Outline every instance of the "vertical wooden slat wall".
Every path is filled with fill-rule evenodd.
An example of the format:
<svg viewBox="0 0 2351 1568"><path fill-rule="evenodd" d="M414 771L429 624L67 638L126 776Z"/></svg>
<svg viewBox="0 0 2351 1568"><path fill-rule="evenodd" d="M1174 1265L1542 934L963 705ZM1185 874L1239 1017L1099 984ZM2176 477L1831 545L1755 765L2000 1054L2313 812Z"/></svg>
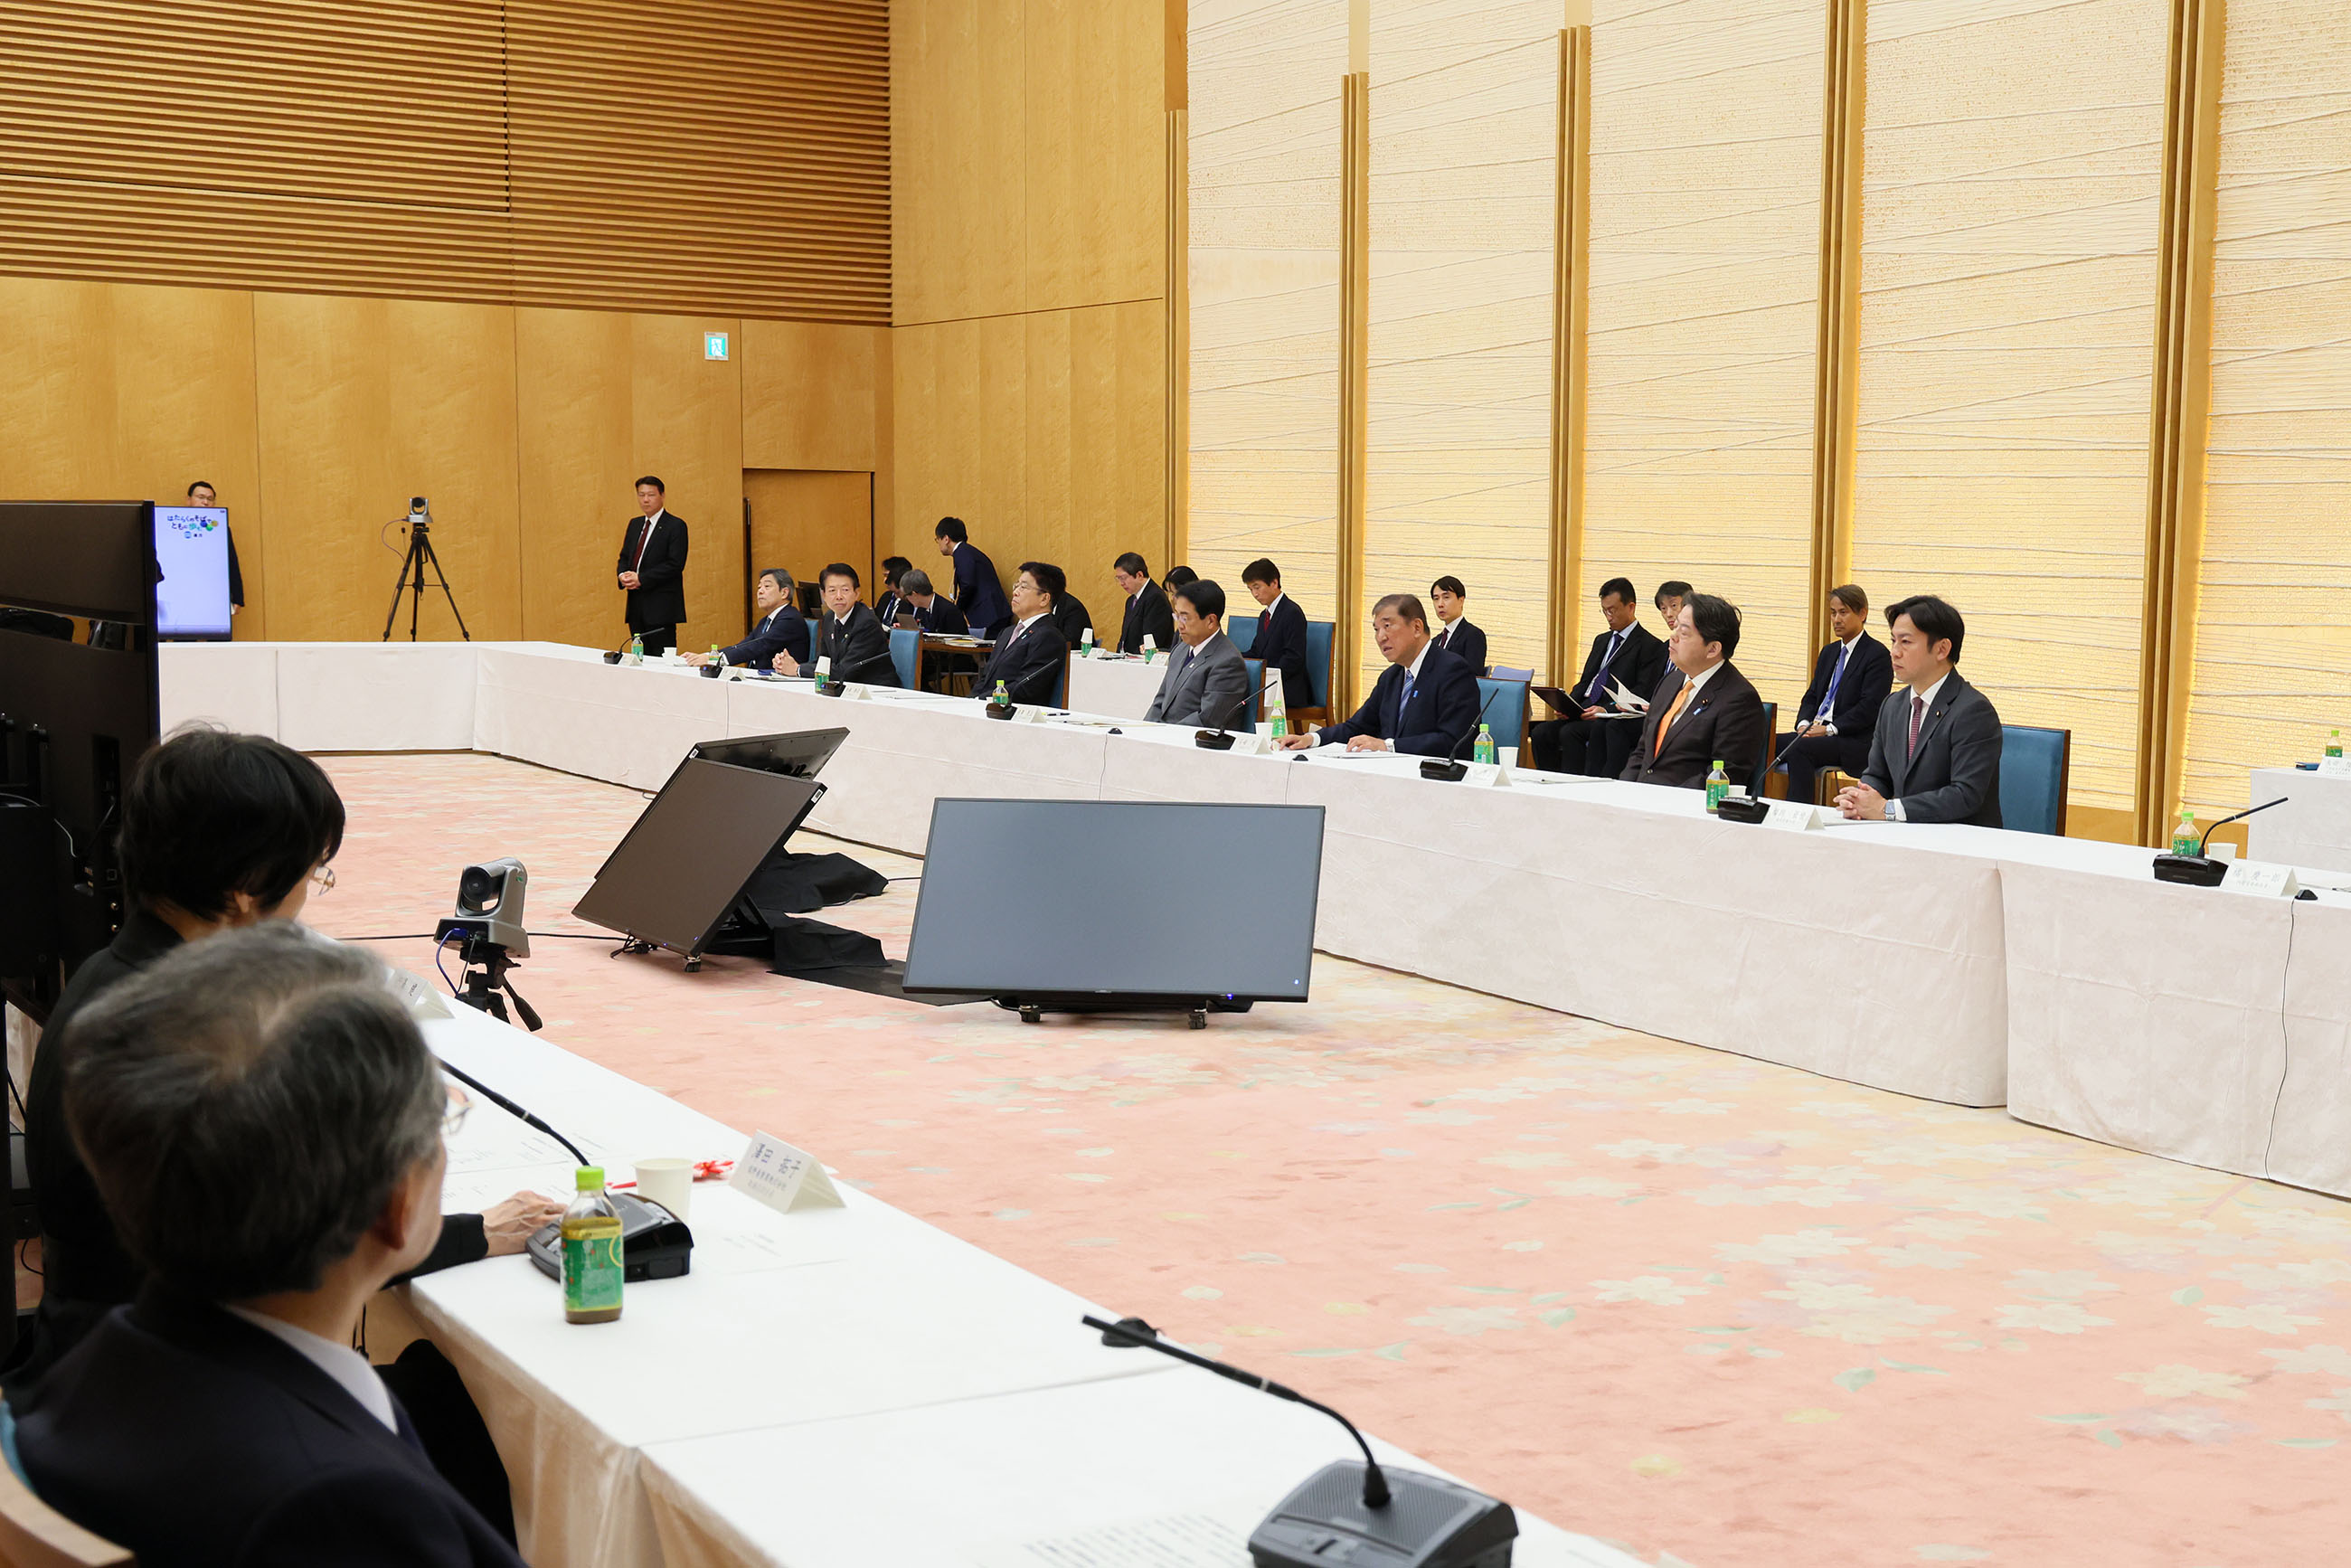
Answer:
<svg viewBox="0 0 2351 1568"><path fill-rule="evenodd" d="M683 311L881 324L891 311L887 0L678 0L654 7L604 0L20 0L0 14L0 273L411 298Z"/></svg>
<svg viewBox="0 0 2351 1568"><path fill-rule="evenodd" d="M1343 83L1341 195L1339 419L1337 519L1337 590L1329 706L1334 716L1352 711L1362 654L1361 629L1370 610L1363 586L1365 530L1370 266L1370 78L1367 70L1351 70Z"/></svg>
<svg viewBox="0 0 2351 1568"><path fill-rule="evenodd" d="M1858 402L1862 141L1865 100L1866 0L1828 0L1821 210L1813 476L1814 500L1808 612L1808 644L1823 646L1830 635L1825 595L1850 579L1855 440Z"/></svg>
<svg viewBox="0 0 2351 1568"><path fill-rule="evenodd" d="M1549 559L1550 604L1544 678L1554 684L1566 684L1579 668L1573 612L1582 564L1589 233L1592 27L1586 23L1562 29L1559 39L1559 103L1557 127L1552 356L1552 528Z"/></svg>

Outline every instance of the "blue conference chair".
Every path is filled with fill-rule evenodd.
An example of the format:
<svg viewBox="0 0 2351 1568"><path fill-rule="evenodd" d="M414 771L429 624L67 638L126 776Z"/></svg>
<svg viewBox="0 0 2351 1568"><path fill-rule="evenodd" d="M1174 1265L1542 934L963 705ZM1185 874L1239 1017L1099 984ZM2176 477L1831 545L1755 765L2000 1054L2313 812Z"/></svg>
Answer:
<svg viewBox="0 0 2351 1568"><path fill-rule="evenodd" d="M2070 729L2003 725L2000 775L2000 804L2003 826L2014 830L2053 835L2064 834L2070 772Z"/></svg>
<svg viewBox="0 0 2351 1568"><path fill-rule="evenodd" d="M1479 677L1479 708L1497 748L1520 747L1528 708L1528 685L1524 681Z"/></svg>
<svg viewBox="0 0 2351 1568"><path fill-rule="evenodd" d="M1492 665L1488 673L1488 678L1498 680L1515 680L1531 684L1534 671L1531 668L1522 669Z"/></svg>
<svg viewBox="0 0 2351 1568"><path fill-rule="evenodd" d="M920 689L919 662L920 658L920 634L918 631L904 628L892 628L889 634L891 658L902 687L911 691Z"/></svg>
<svg viewBox="0 0 2351 1568"><path fill-rule="evenodd" d="M1263 719L1263 704L1264 665L1262 661L1245 657L1244 664L1249 688L1249 701L1245 712L1251 726Z"/></svg>
<svg viewBox="0 0 2351 1568"><path fill-rule="evenodd" d="M1311 707L1301 712L1321 723L1332 722L1330 710L1334 632L1333 622L1308 621L1307 630L1309 677L1312 699Z"/></svg>
<svg viewBox="0 0 2351 1568"><path fill-rule="evenodd" d="M1239 651L1246 654L1252 651L1258 622L1255 614L1228 613L1224 621L1223 630Z"/></svg>
<svg viewBox="0 0 2351 1568"><path fill-rule="evenodd" d="M1776 719L1778 704L1768 701L1763 704L1765 716L1764 747L1748 783L1749 793L1759 800L1765 796L1771 760L1775 754Z"/></svg>

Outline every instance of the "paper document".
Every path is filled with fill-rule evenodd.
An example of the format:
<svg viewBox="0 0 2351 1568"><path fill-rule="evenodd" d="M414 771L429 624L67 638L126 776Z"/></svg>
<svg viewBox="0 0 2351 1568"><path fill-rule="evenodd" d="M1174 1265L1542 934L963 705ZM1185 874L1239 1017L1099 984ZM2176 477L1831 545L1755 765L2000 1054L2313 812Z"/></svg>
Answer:
<svg viewBox="0 0 2351 1568"><path fill-rule="evenodd" d="M1071 1535L1029 1541L982 1550L977 1561L987 1568L1228 1568L1247 1558L1247 1539L1225 1521L1209 1515L1195 1513L1104 1526Z"/></svg>
<svg viewBox="0 0 2351 1568"><path fill-rule="evenodd" d="M1621 680L1611 680L1611 695L1617 706L1635 713L1646 713L1651 704L1646 699L1635 695L1624 686Z"/></svg>

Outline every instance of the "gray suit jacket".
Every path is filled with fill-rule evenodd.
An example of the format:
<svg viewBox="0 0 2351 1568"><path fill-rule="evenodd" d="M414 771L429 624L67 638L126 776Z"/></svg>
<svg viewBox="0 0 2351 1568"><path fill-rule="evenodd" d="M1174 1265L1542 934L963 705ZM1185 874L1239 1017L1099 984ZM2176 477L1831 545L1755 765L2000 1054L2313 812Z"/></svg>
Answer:
<svg viewBox="0 0 2351 1568"><path fill-rule="evenodd" d="M1240 651L1221 630L1186 657L1186 650L1180 646L1170 657L1166 675L1145 716L1147 721L1212 727L1236 727L1245 721L1249 694L1246 667Z"/></svg>
<svg viewBox="0 0 2351 1568"><path fill-rule="evenodd" d="M1862 780L1889 800L1900 800L1906 821L1958 822L1997 828L2002 825L2000 806L2001 721L1991 703L1954 671L1939 689L1923 722L1915 755L1908 747L1910 688L1898 686L1881 706Z"/></svg>

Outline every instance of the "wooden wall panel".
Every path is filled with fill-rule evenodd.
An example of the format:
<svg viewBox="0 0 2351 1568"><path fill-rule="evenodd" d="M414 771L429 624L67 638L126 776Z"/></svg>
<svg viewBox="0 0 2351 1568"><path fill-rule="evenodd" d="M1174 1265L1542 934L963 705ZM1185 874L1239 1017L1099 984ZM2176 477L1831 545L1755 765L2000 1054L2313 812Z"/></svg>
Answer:
<svg viewBox="0 0 2351 1568"><path fill-rule="evenodd" d="M14 88L0 102L0 269L14 273L399 297L757 313L778 318L886 322L890 284L889 19L886 0L749 0L650 7L624 0L23 0L0 26L0 66Z"/></svg>
<svg viewBox="0 0 2351 1568"><path fill-rule="evenodd" d="M686 579L688 617L680 645L692 646L740 622L744 572L741 525L743 442L740 380L736 363L702 359L705 330L738 331L739 322L716 318L640 316L524 308L515 312L517 395L528 411L519 441L524 636L610 647L624 638L623 599L613 569L628 520L635 514L633 479L650 472L666 482L668 503L687 524L691 547Z"/></svg>
<svg viewBox="0 0 2351 1568"><path fill-rule="evenodd" d="M889 358L889 329L815 323L746 320L739 351L742 376L744 464L749 468L875 470L879 465Z"/></svg>
<svg viewBox="0 0 2351 1568"><path fill-rule="evenodd" d="M230 515L247 589L248 607L233 623L240 639L266 637L266 519L258 472L253 372L253 298L244 292L0 277L0 431L5 431L11 493L33 498L177 500L193 479L212 480Z"/></svg>
<svg viewBox="0 0 2351 1568"><path fill-rule="evenodd" d="M1970 626L1961 666L2011 723L2071 729L2074 808L2127 816L2135 800L2165 74L2170 9L2165 0L1876 0L1869 9L1853 571L1881 605L1907 593L1937 591L1960 608ZM2073 62L2064 71L2021 68L2043 59Z"/></svg>
<svg viewBox="0 0 2351 1568"><path fill-rule="evenodd" d="M869 602L877 573L871 475L863 472L747 470L742 478L751 517L751 572L779 566L802 581L820 584L822 567L839 560L858 570ZM702 646L715 640L731 643L748 631L733 629L742 618L738 592L734 622L723 622L699 636Z"/></svg>
<svg viewBox="0 0 2351 1568"><path fill-rule="evenodd" d="M1161 297L1165 267L1165 120L1162 58L1166 0L1027 0L1024 85L1026 259L1024 305L1031 310Z"/></svg>
<svg viewBox="0 0 2351 1568"><path fill-rule="evenodd" d="M895 521L883 553L899 553L929 569L938 565L932 529L940 516L956 515L967 522L974 541L998 562L1017 561L1027 539L1028 330L1024 317L1008 314L894 329L893 338L897 490Z"/></svg>
<svg viewBox="0 0 2351 1568"><path fill-rule="evenodd" d="M1023 0L901 0L892 8L891 42L894 323L924 323L1019 311L1025 300L1026 54Z"/></svg>
<svg viewBox="0 0 2351 1568"><path fill-rule="evenodd" d="M271 522L264 553L271 592L270 634L284 641L371 639L381 636L399 570L398 535L382 525L404 516L412 495L426 495L434 514L433 538L468 630L476 638L512 638L521 628L516 487L516 390L512 311L507 307L263 294L253 301L262 487L270 498ZM428 640L457 635L444 596L434 591L423 603L418 633ZM397 622L405 636L405 603Z"/></svg>

